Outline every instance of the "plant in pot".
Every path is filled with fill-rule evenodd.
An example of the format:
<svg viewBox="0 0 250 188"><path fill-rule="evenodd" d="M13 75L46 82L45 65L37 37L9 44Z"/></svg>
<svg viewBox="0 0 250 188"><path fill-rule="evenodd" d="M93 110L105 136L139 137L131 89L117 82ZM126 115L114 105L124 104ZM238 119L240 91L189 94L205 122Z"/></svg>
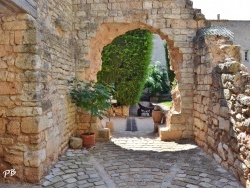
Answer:
<svg viewBox="0 0 250 188"><path fill-rule="evenodd" d="M85 83L82 81L76 79L69 81L70 87L70 95L73 101L76 105L78 107L86 111L90 114L90 118L89 125L87 131L80 136L83 140L83 145L87 148L89 148L95 145L95 134L91 132L92 124L92 117L96 117L100 119L107 115L106 111L110 106L110 99L111 95L110 94L113 88L113 86L111 85L107 85L99 83L92 81Z"/></svg>
<svg viewBox="0 0 250 188"><path fill-rule="evenodd" d="M158 130L158 125L161 124L164 116L164 114L161 109L160 106L156 105L155 104L154 109L152 112L152 116L154 123L154 132L157 132Z"/></svg>

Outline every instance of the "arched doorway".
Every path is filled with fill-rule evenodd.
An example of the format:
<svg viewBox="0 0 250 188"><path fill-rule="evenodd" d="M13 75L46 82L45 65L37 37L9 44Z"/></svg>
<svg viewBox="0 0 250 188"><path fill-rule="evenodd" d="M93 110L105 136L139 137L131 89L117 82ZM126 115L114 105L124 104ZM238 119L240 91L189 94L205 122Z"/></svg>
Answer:
<svg viewBox="0 0 250 188"><path fill-rule="evenodd" d="M164 117L170 108L165 105L171 94L171 84L168 75L170 71L167 71L167 67L166 60L168 56L167 52L166 41L161 40L160 36L152 33L148 30L142 29L129 30L124 34L117 37L109 44L104 47L102 53L102 69L97 74L97 81L103 83L108 84L113 83L115 87L115 91L112 95L116 102L114 103L109 111L112 121L115 121L115 130L139 131L140 132L143 130L149 133L156 132L158 131L158 125L164 123ZM159 116L160 120L156 121L155 117ZM126 123L123 117L128 118ZM154 123L152 120L152 113L153 115ZM121 128L116 126L126 126ZM147 125L148 130L144 129Z"/></svg>
<svg viewBox="0 0 250 188"><path fill-rule="evenodd" d="M177 104L168 116L168 123L166 127L162 132L161 136L162 140L185 138L193 138L193 117L192 113L193 107L193 91L194 77L193 72L194 68L193 57L193 38L196 34L197 29L207 26L207 22L202 14L200 10L193 9L192 5L192 1L188 0L178 1L138 1L136 2L128 0L126 2L92 3L74 2L74 9L76 16L73 22L76 35L76 75L83 80L95 80L97 72L101 69L101 52L103 47L111 42L116 37L126 32L126 31L140 28L149 30L153 33L160 35L168 44L171 63L172 68L175 72L178 83L178 89L174 98Z"/></svg>
<svg viewBox="0 0 250 188"><path fill-rule="evenodd" d="M185 48L185 53L181 52L181 50L176 46L181 42L176 42L167 35L162 32L161 31L150 26L139 22L132 23L105 23L101 24L96 33L94 37L90 38L89 43L90 48L87 57L89 62L90 62L88 67L84 69L84 80L96 80L97 72L101 70L102 61L101 60L101 54L103 47L110 43L114 38L127 32L128 31L136 29L145 29L159 35L163 39L167 41L171 66L175 74L178 81L178 86L174 95L173 96L174 105L172 110L168 114L166 127L161 132L160 136L162 140L166 140L175 138L189 138L193 136L192 127L192 118L191 114L192 110L192 100L193 94L191 90L193 82L193 74L192 76L193 67L191 62L192 56L192 47Z"/></svg>

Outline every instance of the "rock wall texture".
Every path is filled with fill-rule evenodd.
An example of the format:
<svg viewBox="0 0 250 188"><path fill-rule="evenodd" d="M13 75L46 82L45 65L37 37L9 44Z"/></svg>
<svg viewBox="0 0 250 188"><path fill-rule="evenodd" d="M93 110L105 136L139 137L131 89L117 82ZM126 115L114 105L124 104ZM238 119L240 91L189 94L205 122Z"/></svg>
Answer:
<svg viewBox="0 0 250 188"><path fill-rule="evenodd" d="M40 164L46 161L46 147L37 147L42 138L39 132L43 132L46 127L45 122L40 124L40 117L42 114L42 108L39 104L38 93L43 90L43 86L39 80L39 73L42 66L41 58L37 54L36 44L38 44L36 27L37 27L36 21L29 15L20 14L18 15L5 16L1 17L1 30L0 55L1 59L0 70L1 74L0 83L1 87L0 96L0 128L1 142L0 149L1 171L12 168L16 169L17 173L16 177L20 179L25 179L28 175L30 180L36 179L36 176L41 176L38 169Z"/></svg>
<svg viewBox="0 0 250 188"><path fill-rule="evenodd" d="M227 38L219 36L205 36L197 38L195 45L195 74L194 119L194 129L195 141L207 152L213 156L217 162L230 171L244 183L249 176L249 135L250 95L249 91L250 77L245 67L241 64L240 51L240 47L233 45L231 41Z"/></svg>
<svg viewBox="0 0 250 188"><path fill-rule="evenodd" d="M98 133L98 129L104 128L102 127L100 119L96 118L97 117L92 117L92 120L91 118L89 114L89 113L82 111L84 110L79 109L76 118L77 126L76 135L79 136L83 133L87 133L90 126L90 129L91 133L95 133L95 134L97 138ZM91 128L90 125L90 119L91 121Z"/></svg>
<svg viewBox="0 0 250 188"><path fill-rule="evenodd" d="M17 171L15 176L3 179L1 175L0 181L19 181L38 182L68 146L69 136L86 132L90 118L85 112L78 112L75 106L70 100L67 81L76 76L85 81L96 80L96 74L101 68L101 53L104 46L108 44L116 37L130 30L141 28L146 29L159 36L167 42L172 68L175 72L178 83L173 95L174 107L168 113L166 127L160 130L160 136L162 140L186 138L195 138L196 142L215 158L221 165L228 169L244 182L249 176L249 111L250 95L249 76L240 62L240 48L224 37L214 36L201 36L193 40L198 29L210 26L200 11L192 8L192 1L186 0L149 0L145 1L119 0L35 0L37 13L35 18L27 14L18 14L4 15L0 17L0 153L0 174L5 170L13 168ZM100 121L93 117L93 131L97 131Z"/></svg>
<svg viewBox="0 0 250 188"><path fill-rule="evenodd" d="M86 80L96 80L96 73L101 70L101 54L103 47L111 42L115 38L130 30L141 28L146 29L158 35L167 42L172 68L177 76L179 87L179 93L178 98L180 109L177 110L173 109L170 113L169 123L168 127L162 129L161 140L167 140L169 135L176 133L175 138L193 138L193 120L192 116L193 104L193 92L192 90L194 82L193 73L193 44L192 39L195 34L197 29L209 25L199 10L192 9L192 2L188 0L181 0L175 1L171 0L161 1L146 1L140 0L136 1L128 0L121 1L117 0L107 1L87 1L73 0L73 10L75 18L73 21L73 29L76 39L76 70L77 77Z"/></svg>
<svg viewBox="0 0 250 188"><path fill-rule="evenodd" d="M77 127L75 118L76 110L75 106L71 101L68 91L68 80L75 76L74 48L72 48L73 41L72 34L72 20L73 18L72 5L71 1L51 0L40 0L36 2L38 8L37 19L38 25L37 29L40 38L38 47L39 49L38 54L42 61L43 66L40 72L43 85L44 85L43 92L41 93L42 117L44 117L47 125L45 132L44 131L46 146L46 162L41 171L45 172L49 169L53 162L55 162L60 154L68 147L68 141L70 136L74 134Z"/></svg>
<svg viewBox="0 0 250 188"><path fill-rule="evenodd" d="M76 131L75 116L76 108L71 102L68 92L67 80L74 75L74 58L72 46L72 5L70 1L51 0L47 1L41 0L37 2L38 14L36 19L27 14L15 14L8 16L2 16L0 19L1 25L0 30L1 34L0 41L0 125L0 168L1 174L5 170L14 168L16 171L16 175L12 177L8 177L3 180L1 176L0 181L20 181L37 182L47 172L58 157L68 146L69 137Z"/></svg>

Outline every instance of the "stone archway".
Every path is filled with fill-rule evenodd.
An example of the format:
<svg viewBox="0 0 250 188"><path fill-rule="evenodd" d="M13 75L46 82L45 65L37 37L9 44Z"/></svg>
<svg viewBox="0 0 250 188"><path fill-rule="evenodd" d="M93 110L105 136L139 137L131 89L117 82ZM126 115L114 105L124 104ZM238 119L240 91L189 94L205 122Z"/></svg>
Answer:
<svg viewBox="0 0 250 188"><path fill-rule="evenodd" d="M145 29L150 31L155 34L158 34L162 39L167 41L168 48L171 66L176 75L177 80L181 80L181 69L183 61L183 55L180 51L179 48L174 46L174 40L169 39L168 35L166 35L158 30L148 25L138 22L133 23L103 23L97 31L95 37L91 38L89 44L90 44L90 48L88 56L87 56L90 62L90 66L85 69L85 80L96 80L97 73L101 70L102 65L101 58L101 54L104 46L105 46L112 42L116 37L125 33L128 31L140 28L141 29ZM180 114L181 110L180 106L181 100L180 93L177 86L174 92L173 97L173 103L174 103L172 111L176 113ZM181 137L181 131L179 130L170 133L167 128L168 135L172 135L177 138ZM161 135L161 140L169 139L173 139L173 137L164 137L165 135ZM168 125L170 128L172 114L170 112L169 118ZM164 134L164 130L160 133ZM183 130L183 125L182 128Z"/></svg>
<svg viewBox="0 0 250 188"><path fill-rule="evenodd" d="M164 140L184 138L193 138L193 117L192 113L193 107L193 92L194 76L193 72L194 68L193 57L193 42L192 40L196 33L197 29L206 26L207 22L199 10L192 9L192 1L188 0L174 1L144 1L140 0L136 2L129 0L121 2L95 3L74 1L74 11L76 16L73 22L76 35L76 74L78 78L85 80L96 79L96 74L101 68L101 52L103 47L112 41L115 37L124 33L129 30L139 28L146 29L161 36L166 41L168 45L172 68L174 70L178 80L178 95L181 99L180 104L178 109L171 111L168 115L168 125L163 129L161 129L161 139Z"/></svg>
<svg viewBox="0 0 250 188"><path fill-rule="evenodd" d="M161 38L167 42L170 55L171 63L172 68L175 72L177 79L180 79L180 71L179 66L180 68L182 61L183 63L183 58L179 51L178 47L174 47L174 42L167 37L169 36L167 36L153 28L145 24L141 23L103 23L96 33L96 36L90 39L90 48L89 53L87 57L91 63L90 62L90 66L86 69L85 74L85 79L88 80L95 80L96 78L97 72L101 70L102 63L101 60L101 55L103 47L107 45L113 41L116 37L125 33L128 31L136 29L145 29L150 31L155 34L158 34Z"/></svg>
<svg viewBox="0 0 250 188"><path fill-rule="evenodd" d="M237 57L238 51L233 49L231 42L219 37L201 35L195 43L193 39L199 29L209 26L200 10L193 9L191 0L152 0L94 1L90 0L86 1L75 0L63 1L57 0L52 3L45 1L24 0L21 4L25 2L35 8L37 14L28 11L20 10L29 14L16 14L12 11L6 10L6 16L1 17L1 38L0 43L1 55L0 78L0 126L0 152L1 170L16 168L18 176L8 178L12 180L22 180L32 182L38 182L45 173L58 158L61 153L67 149L69 137L74 134L76 129L76 108L72 103L68 94L68 79L76 75L82 79L93 79L101 68L101 53L103 46L111 42L115 37L133 29L140 28L149 30L159 35L167 41L172 66L178 78L178 90L181 100L179 109L173 109L168 115L168 123L165 128L161 130L161 140L185 138L193 138L222 165L234 172L244 182L249 175L249 141L249 116L250 112L249 76L239 64ZM228 114L229 108L238 109L239 103L243 110L233 114ZM222 83L220 78L224 79L227 89L222 84L215 88L213 84ZM216 73L215 78L211 80L211 73ZM233 94L233 101L229 99L228 94ZM226 102L234 102L230 106L226 106ZM203 33L210 33L206 29ZM86 115L81 119L88 119ZM208 79L204 80L204 74ZM234 88L228 87L234 84ZM233 117L236 121L230 121ZM234 128L239 130L234 132ZM215 94L214 89L218 90ZM208 109L210 114L206 113Z"/></svg>

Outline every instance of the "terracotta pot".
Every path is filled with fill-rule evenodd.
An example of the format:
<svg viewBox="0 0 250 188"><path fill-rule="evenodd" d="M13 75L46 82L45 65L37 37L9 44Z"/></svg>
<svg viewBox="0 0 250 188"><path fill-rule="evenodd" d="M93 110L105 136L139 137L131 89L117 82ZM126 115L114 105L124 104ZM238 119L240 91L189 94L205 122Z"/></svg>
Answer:
<svg viewBox="0 0 250 188"><path fill-rule="evenodd" d="M80 137L81 137L83 142L83 146L87 148L87 149L90 148L95 145L95 133L89 133L91 134L85 133L81 134Z"/></svg>
<svg viewBox="0 0 250 188"><path fill-rule="evenodd" d="M152 116L154 123L160 124L164 115L162 112L163 111L158 110L160 111L156 110L153 110L152 112Z"/></svg>

